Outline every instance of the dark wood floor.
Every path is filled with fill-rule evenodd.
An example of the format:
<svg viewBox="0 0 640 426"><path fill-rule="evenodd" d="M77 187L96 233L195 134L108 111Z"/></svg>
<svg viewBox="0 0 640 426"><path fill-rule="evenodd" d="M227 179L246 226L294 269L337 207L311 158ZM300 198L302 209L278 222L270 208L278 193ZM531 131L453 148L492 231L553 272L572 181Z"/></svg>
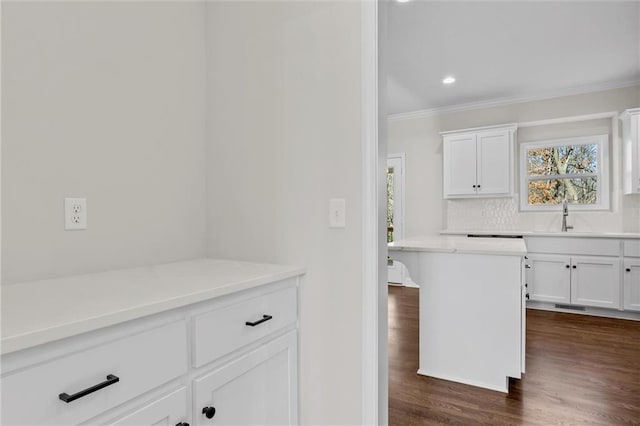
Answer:
<svg viewBox="0 0 640 426"><path fill-rule="evenodd" d="M640 425L640 322L531 310L527 310L527 335L526 374L522 380L511 380L508 394L417 375L418 363L418 290L404 287L389 287L389 423L394 426L440 424L473 425Z"/></svg>

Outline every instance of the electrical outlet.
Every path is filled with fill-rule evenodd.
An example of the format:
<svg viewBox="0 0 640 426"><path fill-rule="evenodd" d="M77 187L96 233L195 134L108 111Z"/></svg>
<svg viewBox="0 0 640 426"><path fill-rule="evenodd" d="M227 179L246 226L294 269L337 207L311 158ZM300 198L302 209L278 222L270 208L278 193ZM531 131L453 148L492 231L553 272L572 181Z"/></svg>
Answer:
<svg viewBox="0 0 640 426"><path fill-rule="evenodd" d="M65 206L65 230L82 230L87 229L87 203L86 198L65 198L64 202Z"/></svg>

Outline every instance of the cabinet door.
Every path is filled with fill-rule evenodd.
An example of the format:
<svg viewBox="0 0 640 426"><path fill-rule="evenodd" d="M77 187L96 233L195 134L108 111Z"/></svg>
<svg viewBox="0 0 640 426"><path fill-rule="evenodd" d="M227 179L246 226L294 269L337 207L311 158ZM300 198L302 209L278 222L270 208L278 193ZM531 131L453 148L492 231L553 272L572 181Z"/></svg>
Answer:
<svg viewBox="0 0 640 426"><path fill-rule="evenodd" d="M636 259L626 258L624 262L624 270L623 274L624 280L624 309L629 310L640 311L640 259Z"/></svg>
<svg viewBox="0 0 640 426"><path fill-rule="evenodd" d="M114 426L138 426L167 425L172 426L186 421L187 415L187 395L186 388L183 387L168 395L150 403L138 410L115 421L107 424Z"/></svg>
<svg viewBox="0 0 640 426"><path fill-rule="evenodd" d="M579 305L609 308L620 308L620 262L618 258L598 257L585 256L583 257L572 257L571 270L571 303Z"/></svg>
<svg viewBox="0 0 640 426"><path fill-rule="evenodd" d="M294 330L232 361L194 381L194 413L193 417L195 425L297 425L297 334ZM203 411L206 408L213 416L209 419Z"/></svg>
<svg viewBox="0 0 640 426"><path fill-rule="evenodd" d="M530 300L558 303L570 303L570 279L571 275L570 262L570 257L565 256L530 254L528 263L531 267L529 270L529 279L528 284L529 288Z"/></svg>
<svg viewBox="0 0 640 426"><path fill-rule="evenodd" d="M444 155L444 193L445 197L455 196L472 195L476 195L476 139L475 134L463 134L457 135L445 136L443 141L444 145L443 149Z"/></svg>
<svg viewBox="0 0 640 426"><path fill-rule="evenodd" d="M511 184L512 176L512 153L511 132L507 130L478 133L477 138L477 193L480 195L510 195L512 186Z"/></svg>

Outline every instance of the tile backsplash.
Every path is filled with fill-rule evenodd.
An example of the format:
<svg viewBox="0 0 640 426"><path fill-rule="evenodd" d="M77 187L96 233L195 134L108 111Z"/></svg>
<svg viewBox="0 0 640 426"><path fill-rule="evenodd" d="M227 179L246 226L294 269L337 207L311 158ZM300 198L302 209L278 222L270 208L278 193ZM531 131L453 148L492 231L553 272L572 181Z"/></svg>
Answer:
<svg viewBox="0 0 640 426"><path fill-rule="evenodd" d="M522 230L521 220L518 213L518 203L517 198L513 198L498 198L476 199L452 200L447 200L447 224L448 229L464 229L493 230L507 231L514 230Z"/></svg>
<svg viewBox="0 0 640 426"><path fill-rule="evenodd" d="M447 200L445 216L446 220L445 228L451 230L506 231L559 231L562 223L562 216L560 211L546 212L520 212L518 196L508 198L465 199L455 200ZM621 203L613 203L622 207L611 211L592 211L586 212L570 211L568 224L574 226L574 230L578 232L640 232L640 196L622 196Z"/></svg>

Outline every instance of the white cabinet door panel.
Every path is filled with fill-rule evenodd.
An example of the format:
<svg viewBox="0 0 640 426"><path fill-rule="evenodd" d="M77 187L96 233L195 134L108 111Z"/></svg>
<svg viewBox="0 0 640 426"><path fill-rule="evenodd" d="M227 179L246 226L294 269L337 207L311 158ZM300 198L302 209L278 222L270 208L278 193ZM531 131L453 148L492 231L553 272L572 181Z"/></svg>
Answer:
<svg viewBox="0 0 640 426"><path fill-rule="evenodd" d="M625 310L629 310L640 311L640 259L625 259L624 264L624 307Z"/></svg>
<svg viewBox="0 0 640 426"><path fill-rule="evenodd" d="M194 424L199 425L297 425L296 413L297 409L297 378L296 374L297 358L296 346L297 334L293 331L248 353L212 372L194 381ZM202 411L206 407L215 407L215 414L209 420Z"/></svg>
<svg viewBox="0 0 640 426"><path fill-rule="evenodd" d="M478 195L489 194L493 194L498 195L503 194L508 195L511 191L511 173L512 161L510 131L506 130L478 133L477 138L478 164L477 178L478 190Z"/></svg>
<svg viewBox="0 0 640 426"><path fill-rule="evenodd" d="M570 280L571 274L570 263L571 259L567 256L543 255L536 255L532 254L528 256L528 263L531 267L529 276L532 278L528 281L530 300L533 300L556 303L570 303Z"/></svg>
<svg viewBox="0 0 640 426"><path fill-rule="evenodd" d="M444 138L444 157L445 163L444 168L445 178L444 192L445 196L476 195L476 138L475 134L464 134Z"/></svg>
<svg viewBox="0 0 640 426"><path fill-rule="evenodd" d="M609 308L620 308L620 262L618 258L596 257L585 257L572 257L571 288L571 303L579 305Z"/></svg>

